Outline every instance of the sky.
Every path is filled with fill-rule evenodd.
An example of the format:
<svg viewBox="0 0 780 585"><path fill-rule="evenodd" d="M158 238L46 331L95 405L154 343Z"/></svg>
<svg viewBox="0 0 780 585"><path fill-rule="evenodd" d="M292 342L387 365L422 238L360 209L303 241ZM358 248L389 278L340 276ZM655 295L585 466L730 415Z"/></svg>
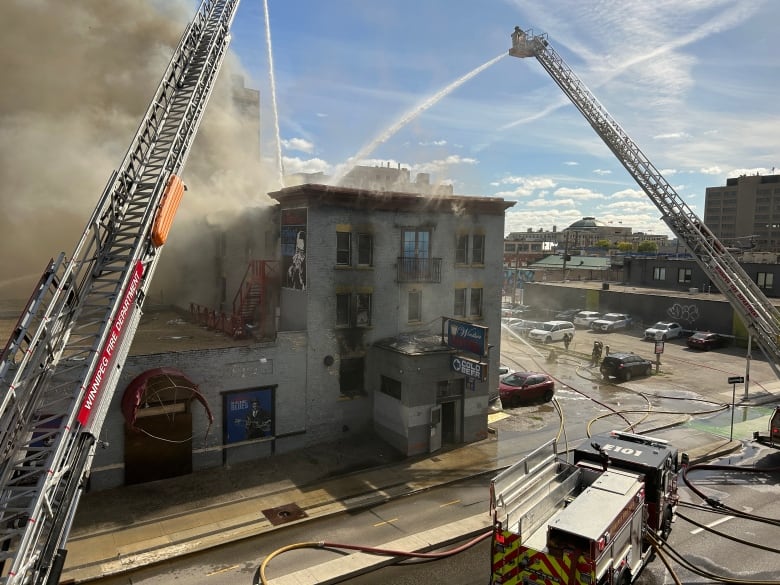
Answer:
<svg viewBox="0 0 780 585"><path fill-rule="evenodd" d="M780 8L777 0L490 0L483 2L460 0L241 0L232 29L232 43L183 172L189 189L171 233L156 281L167 296L194 287L180 272L195 275L206 244L204 225L233 233L239 218L267 212L275 203L267 194L283 186L282 173L320 172L337 177L355 164L403 166L415 173L428 172L434 182L452 184L455 194L496 197L516 202L506 213L505 232L563 228L585 216L647 233L671 235L660 214L537 61L507 56L514 26L547 34L552 46L696 213L702 216L705 190L739 174L766 173L780 165L777 101L780 63L775 37ZM120 164L177 43L200 2L196 0L3 0L0 4L0 198L0 303L12 295L26 298L51 257L72 251L113 170ZM261 131L246 122L233 99L233 76L243 75L246 85L261 92Z"/></svg>
<svg viewBox="0 0 780 585"><path fill-rule="evenodd" d="M452 183L455 194L498 197L517 202L507 211L505 232L564 228L583 216L649 233L672 235L652 203L537 61L506 56L515 26L547 34L551 45L698 216L703 216L705 189L742 174L767 174L780 167L780 119L776 95L780 86L780 53L774 40L780 16L780 2L769 0L487 0L396 0L389 2L358 0L242 0L233 27L232 47L247 75L247 85L261 91L262 155L276 169L281 152L284 173L319 172L337 176L352 164L391 165L431 174L432 181Z"/></svg>

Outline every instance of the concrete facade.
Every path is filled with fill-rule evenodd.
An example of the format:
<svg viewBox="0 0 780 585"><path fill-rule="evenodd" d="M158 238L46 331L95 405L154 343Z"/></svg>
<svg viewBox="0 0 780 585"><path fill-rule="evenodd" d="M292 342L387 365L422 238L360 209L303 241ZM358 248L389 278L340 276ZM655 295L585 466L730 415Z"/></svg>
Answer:
<svg viewBox="0 0 780 585"><path fill-rule="evenodd" d="M500 349L500 316L504 211L513 204L496 198L421 195L304 185L269 194L280 203L274 210L279 236L280 272L276 290L266 293L278 302L276 333L270 340L234 340L225 335L186 324L181 318L149 310L142 319L109 407L92 467L90 489L103 489L251 460L260 460L327 441L348 438L373 429L403 454L412 455L438 449L443 444L479 441L487 436L488 390L497 384ZM473 323L487 331L484 356L467 356L482 364L486 380L478 381L452 369L451 356L463 354L443 344L444 318ZM261 434L250 436L249 403L261 402L264 419ZM137 385L139 375L160 371L148 386ZM128 419L127 399L137 398L133 422ZM267 225L258 226L258 238L268 240ZM419 240L416 255L410 246L410 235ZM230 250L233 245L229 240L220 246Z"/></svg>

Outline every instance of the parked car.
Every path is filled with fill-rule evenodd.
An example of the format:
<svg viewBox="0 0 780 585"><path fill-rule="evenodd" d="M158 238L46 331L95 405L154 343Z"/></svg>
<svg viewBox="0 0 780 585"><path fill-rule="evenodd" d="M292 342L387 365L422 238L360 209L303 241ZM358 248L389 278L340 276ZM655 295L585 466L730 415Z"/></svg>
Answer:
<svg viewBox="0 0 780 585"><path fill-rule="evenodd" d="M600 371L604 379L608 380L611 376L624 381L629 381L635 376L651 376L654 363L636 354L630 353L612 353L603 359L600 366Z"/></svg>
<svg viewBox="0 0 780 585"><path fill-rule="evenodd" d="M551 401L554 395L555 383L551 376L543 373L531 372L515 372L500 379L499 384L499 394L503 406L536 401Z"/></svg>
<svg viewBox="0 0 780 585"><path fill-rule="evenodd" d="M576 314L572 322L577 326L589 328L592 322L601 317L601 313L594 311L583 310Z"/></svg>
<svg viewBox="0 0 780 585"><path fill-rule="evenodd" d="M573 321L574 317L583 309L574 308L569 309L565 309L558 312L553 315L555 320Z"/></svg>
<svg viewBox="0 0 780 585"><path fill-rule="evenodd" d="M706 351L724 346L729 339L717 333L700 331L697 331L687 338L687 346L692 349L698 349Z"/></svg>
<svg viewBox="0 0 780 585"><path fill-rule="evenodd" d="M544 323L540 321L523 320L519 320L519 321L509 326L510 331L519 336L524 337L528 337L529 332L533 329L537 328Z"/></svg>
<svg viewBox="0 0 780 585"><path fill-rule="evenodd" d="M602 317L591 322L591 329L595 331L609 332L620 329L626 329L630 327L632 322L632 317L624 313L606 313Z"/></svg>
<svg viewBox="0 0 780 585"><path fill-rule="evenodd" d="M545 343L549 343L563 340L566 334L570 334L570 340L574 338L575 329L573 323L568 321L548 321L543 323L536 328L530 330L528 334L528 338L533 341Z"/></svg>
<svg viewBox="0 0 780 585"><path fill-rule="evenodd" d="M683 332L682 326L676 322L669 322L661 321L648 328L644 332L644 338L651 340L664 340L680 337Z"/></svg>
<svg viewBox="0 0 780 585"><path fill-rule="evenodd" d="M499 368L499 379L500 379L507 375L511 374L515 372L516 371L510 368L510 367L500 363Z"/></svg>

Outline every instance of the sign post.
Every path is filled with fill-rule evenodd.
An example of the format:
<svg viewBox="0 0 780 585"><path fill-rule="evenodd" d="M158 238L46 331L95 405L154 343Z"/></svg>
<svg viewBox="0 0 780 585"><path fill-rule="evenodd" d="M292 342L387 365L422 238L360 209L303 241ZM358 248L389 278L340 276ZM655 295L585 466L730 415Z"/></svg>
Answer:
<svg viewBox="0 0 780 585"><path fill-rule="evenodd" d="M733 389L732 398L731 417L731 421L730 440L733 440L734 411L735 409L735 400L736 384L744 383L745 379L743 376L732 376L728 378L728 383L733 385Z"/></svg>
<svg viewBox="0 0 780 585"><path fill-rule="evenodd" d="M660 361L661 355L664 351L664 342L662 338L657 338L655 341L656 368L656 373L658 373L660 366Z"/></svg>

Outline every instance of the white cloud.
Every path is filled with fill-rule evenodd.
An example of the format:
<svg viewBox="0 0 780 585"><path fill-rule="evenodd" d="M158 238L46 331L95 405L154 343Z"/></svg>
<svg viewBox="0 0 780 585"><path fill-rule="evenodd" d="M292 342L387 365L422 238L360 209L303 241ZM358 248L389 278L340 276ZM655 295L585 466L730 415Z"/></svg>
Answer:
<svg viewBox="0 0 780 585"><path fill-rule="evenodd" d="M660 134L653 136L654 139L659 140L667 140L686 139L690 138L690 134L683 132L676 132L672 133Z"/></svg>
<svg viewBox="0 0 780 585"><path fill-rule="evenodd" d="M443 146L447 145L447 141L445 140L433 140L435 141L421 142L417 143L421 146Z"/></svg>
<svg viewBox="0 0 780 585"><path fill-rule="evenodd" d="M569 166L575 166L579 165L579 163L575 161L567 161L562 164Z"/></svg>
<svg viewBox="0 0 780 585"><path fill-rule="evenodd" d="M538 191L551 189L557 185L552 179L541 177L527 178L529 177L510 176L502 179L495 185L518 185L515 189L508 191L501 191L494 194L497 197L506 197L510 198L527 197Z"/></svg>
<svg viewBox="0 0 780 585"><path fill-rule="evenodd" d="M701 168L699 169L699 173L707 175L718 175L722 174L722 171L720 167L716 166L711 166L713 167Z"/></svg>
<svg viewBox="0 0 780 585"><path fill-rule="evenodd" d="M613 193L609 198L632 199L640 199L647 202L647 197L645 193L638 189L625 189Z"/></svg>
<svg viewBox="0 0 780 585"><path fill-rule="evenodd" d="M291 150L307 153L311 153L314 149L314 145L309 141L305 139L301 138L293 138L291 139L286 139L282 140L282 144L286 149Z"/></svg>
<svg viewBox="0 0 780 585"><path fill-rule="evenodd" d="M601 176L609 175L613 172L610 170L598 169L594 169L593 173Z"/></svg>
<svg viewBox="0 0 780 585"><path fill-rule="evenodd" d="M557 197L569 197L578 200L586 200L603 199L604 195L586 188L574 188L562 187L555 190L554 195Z"/></svg>
<svg viewBox="0 0 780 585"><path fill-rule="evenodd" d="M319 158L305 159L301 159L297 157L283 157L283 162L285 173L289 174L302 173L311 173L322 172L328 174L331 170L331 165L325 161Z"/></svg>
<svg viewBox="0 0 780 585"><path fill-rule="evenodd" d="M772 174L768 169L761 167L756 168L748 168L734 169L728 172L727 175L732 178L747 175L759 175ZM771 170L774 171L774 169Z"/></svg>
<svg viewBox="0 0 780 585"><path fill-rule="evenodd" d="M419 164L411 165L412 172L435 173L441 173L449 169L454 166L469 165L475 165L479 164L479 160L474 158L467 157L463 157L459 155L450 155L442 159L438 159Z"/></svg>

